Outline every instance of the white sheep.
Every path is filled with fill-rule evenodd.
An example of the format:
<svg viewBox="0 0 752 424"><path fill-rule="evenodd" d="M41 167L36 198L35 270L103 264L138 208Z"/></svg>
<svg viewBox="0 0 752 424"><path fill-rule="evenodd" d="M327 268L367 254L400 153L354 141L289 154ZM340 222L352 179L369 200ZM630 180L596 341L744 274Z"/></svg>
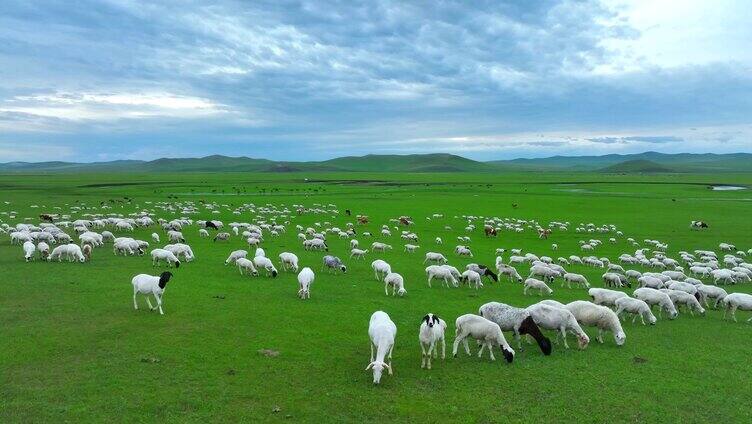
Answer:
<svg viewBox="0 0 752 424"><path fill-rule="evenodd" d="M600 288L592 288L587 292L593 301L596 305L607 306L615 306L615 301L620 298L629 297L626 293L618 291Z"/></svg>
<svg viewBox="0 0 752 424"><path fill-rule="evenodd" d="M76 260L80 262L85 262L85 257L82 252L81 248L75 244L64 244L56 247L47 258L48 261L52 261L56 259L60 262L64 256L71 262Z"/></svg>
<svg viewBox="0 0 752 424"><path fill-rule="evenodd" d="M404 247L404 251L408 253L413 253L421 246L417 245L409 244L405 244Z"/></svg>
<svg viewBox="0 0 752 424"><path fill-rule="evenodd" d="M694 316L695 311L704 316L706 310L701 306L697 297L684 291L668 289L661 289L661 291L665 292L671 299L674 304L677 308L682 304L686 306L692 316Z"/></svg>
<svg viewBox="0 0 752 424"><path fill-rule="evenodd" d="M450 287L450 281L453 287L458 287L458 282L449 268L442 265L431 265L425 268L428 279L428 284L430 289L431 286L431 282L433 278L437 278L443 280L446 287Z"/></svg>
<svg viewBox="0 0 752 424"><path fill-rule="evenodd" d="M665 310L669 315L669 319L674 319L678 316L678 312L671 298L665 293L657 289L646 287L636 289L633 293L633 296L638 299L645 301L651 308L655 305L659 305L659 318L662 318L662 312Z"/></svg>
<svg viewBox="0 0 752 424"><path fill-rule="evenodd" d="M453 356L456 357L459 343L462 342L467 354L471 355L467 339L468 337L472 337L481 344L481 348L478 353L478 357L481 357L484 349L488 348L489 354L492 361L496 361L493 352L493 346L499 346L507 362L511 363L514 358L515 352L507 342L498 324L478 315L470 314L459 316L455 321L456 329L456 337L453 344Z"/></svg>
<svg viewBox="0 0 752 424"><path fill-rule="evenodd" d="M553 290L544 282L540 280L532 278L525 279L523 293L525 295L527 295L529 289L539 290L539 295L543 295L544 292L549 295L553 293Z"/></svg>
<svg viewBox="0 0 752 424"><path fill-rule="evenodd" d="M368 335L369 333L371 351L370 362L365 370L373 369L373 384L379 384L381 377L384 367L388 370L389 375L393 375L392 361L391 361L397 330L396 325L384 311L377 311L372 314L369 324ZM384 362L388 355L389 363ZM377 352L374 358L374 348Z"/></svg>
<svg viewBox="0 0 752 424"><path fill-rule="evenodd" d="M133 300L134 308L138 310L136 295L139 293L145 295L147 303L151 311L152 310L158 309L161 315L163 315L162 303L163 305L162 297L167 284L172 276L172 273L168 272L164 272L159 276L153 276L145 274L139 274L133 277L132 281L133 289ZM148 295L152 295L155 297L157 304L157 308L153 307L149 299Z"/></svg>
<svg viewBox="0 0 752 424"><path fill-rule="evenodd" d="M699 295L706 307L709 307L708 302L708 298L715 299L715 303L713 307L717 309L719 302L720 304L728 294L724 289L716 286L710 285L706 285L702 284L697 286L697 288Z"/></svg>
<svg viewBox="0 0 752 424"><path fill-rule="evenodd" d="M460 280L472 287L474 286L476 290L477 290L483 286L480 275L477 271L473 270L465 270L461 275Z"/></svg>
<svg viewBox="0 0 752 424"><path fill-rule="evenodd" d="M42 241L37 244L37 251L39 252L41 259L46 260L50 253L50 249L49 245L45 242Z"/></svg>
<svg viewBox="0 0 752 424"><path fill-rule="evenodd" d="M636 298L626 297L622 297L615 300L616 312L617 316L620 316L624 312L630 313L634 315L632 322L633 324L638 316L639 316L643 325L645 325L645 317L651 325L655 324L657 320L653 314L648 304L644 301Z"/></svg>
<svg viewBox="0 0 752 424"><path fill-rule="evenodd" d="M160 261L165 261L170 268L174 264L177 269L181 265L179 260L174 253L168 250L158 248L151 251L150 253L152 258L153 266L159 265Z"/></svg>
<svg viewBox="0 0 752 424"><path fill-rule="evenodd" d="M351 253L350 258L352 258L356 260L359 259L364 259L366 254L367 254L368 250L364 250L356 248L352 248L354 249L351 249Z"/></svg>
<svg viewBox="0 0 752 424"><path fill-rule="evenodd" d="M619 319L613 311L609 308L585 301L575 301L565 305L565 308L571 312L575 317L580 325L589 326L594 326L598 328L598 335L596 339L603 344L603 331L612 331L615 342L618 346L624 345L626 339L626 335L623 330Z"/></svg>
<svg viewBox="0 0 752 424"><path fill-rule="evenodd" d="M569 349L566 337L566 332L571 332L577 339L579 349L585 349L589 343L590 339L580 326L575 317L572 313L563 307L564 305L554 301L547 300L527 307L526 310L530 315L536 325L545 329L556 331L557 335L556 342L562 337L565 348Z"/></svg>
<svg viewBox="0 0 752 424"><path fill-rule="evenodd" d="M371 266L374 271L374 276L377 281L382 281L384 277L388 274L392 272L391 267L388 263L381 259L377 259L372 262Z"/></svg>
<svg viewBox="0 0 752 424"><path fill-rule="evenodd" d="M728 312L731 311L731 316L734 322L737 322L735 314L736 310L740 309L744 311L752 311L752 295L744 293L731 293L723 299L724 309L723 319L725 320ZM751 316L746 322L751 322L752 318Z"/></svg>
<svg viewBox="0 0 752 424"><path fill-rule="evenodd" d="M571 282L584 288L590 288L590 285L586 278L583 275L574 273L566 273L563 275L562 288L566 282L568 288L571 288Z"/></svg>
<svg viewBox="0 0 752 424"><path fill-rule="evenodd" d="M252 275L257 276L258 272L252 261L244 257L236 258L235 264L236 264L241 275L244 275L244 271L245 271Z"/></svg>
<svg viewBox="0 0 752 424"><path fill-rule="evenodd" d="M371 250L374 252L384 252L387 250L392 250L392 246L384 243L378 242L373 242L371 246Z"/></svg>
<svg viewBox="0 0 752 424"><path fill-rule="evenodd" d="M310 299L310 287L313 282L315 277L314 272L308 267L304 267L300 272L297 277L299 285L298 296L302 299Z"/></svg>
<svg viewBox="0 0 752 424"><path fill-rule="evenodd" d="M297 273L299 267L298 262L299 261L297 255L289 252L284 252L279 254L281 265L283 270L288 271L286 270L290 269Z"/></svg>
<svg viewBox="0 0 752 424"><path fill-rule="evenodd" d="M445 256L440 253L432 252L427 252L425 256L424 264L427 262L433 262L439 264L446 264L447 260Z"/></svg>
<svg viewBox="0 0 752 424"><path fill-rule="evenodd" d="M385 294L388 295L388 290L389 286L392 286L392 295L398 294L399 296L403 296L406 294L406 290L404 287L404 280L402 276L398 273L390 272L384 277L385 289Z"/></svg>
<svg viewBox="0 0 752 424"><path fill-rule="evenodd" d="M253 260L254 265L259 269L263 269L267 272L267 276L271 275L271 277L275 277L279 274L277 270L270 259L263 256L256 256Z"/></svg>
<svg viewBox="0 0 752 424"><path fill-rule="evenodd" d="M445 340L445 330L447 326L445 321L434 314L430 313L424 316L419 331L419 342L421 347L422 355L421 368L431 369L431 361L432 355L435 359L438 355L437 343L441 342L441 359L444 360L446 347Z"/></svg>
<svg viewBox="0 0 752 424"><path fill-rule="evenodd" d="M199 231L199 236L202 237L209 237L210 235L208 231L206 229L200 228Z"/></svg>
<svg viewBox="0 0 752 424"><path fill-rule="evenodd" d="M225 262L225 265L232 264L230 263L234 264L238 259L242 258L246 258L248 253L246 250L234 250L236 251L232 251L228 257Z"/></svg>
<svg viewBox="0 0 752 424"><path fill-rule="evenodd" d="M36 247L34 243L30 241L25 241L22 246L23 248L25 261L28 262L33 259L34 255L36 251Z"/></svg>
<svg viewBox="0 0 752 424"><path fill-rule="evenodd" d="M532 336L537 342L544 355L550 355L552 350L551 341L543 335L531 316L529 311L523 308L519 308L497 302L490 302L483 305L479 308L479 315L494 322L499 325L502 331L513 331L518 346L522 351L522 347L520 335L524 334Z"/></svg>
<svg viewBox="0 0 752 424"><path fill-rule="evenodd" d="M151 236L152 240L156 243L160 243L160 238L159 234L155 233L152 233Z"/></svg>

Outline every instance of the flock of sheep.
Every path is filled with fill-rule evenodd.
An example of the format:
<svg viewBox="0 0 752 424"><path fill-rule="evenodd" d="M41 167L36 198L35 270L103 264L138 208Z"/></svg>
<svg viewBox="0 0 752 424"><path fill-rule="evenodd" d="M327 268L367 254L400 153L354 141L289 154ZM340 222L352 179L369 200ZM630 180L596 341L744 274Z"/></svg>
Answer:
<svg viewBox="0 0 752 424"><path fill-rule="evenodd" d="M637 241L627 237L613 225L598 226L588 223L575 226L576 233L593 237L602 234L606 241L596 238L579 241L580 248L586 256L571 255L554 258L510 249L496 249L494 266L471 263L461 272L440 252L425 252L424 262L428 287L435 280L450 288L466 285L478 290L484 287L484 281L498 282L502 278L521 284L523 294L552 295L554 283L588 290L589 301L579 300L566 304L547 299L523 308L496 302L481 305L477 314L462 315L455 320L456 335L451 353L456 356L460 343L470 355L468 339L475 339L480 347L479 358L487 348L491 359L495 361L494 348L499 348L507 362L513 362L515 351L506 340L503 332L513 332L518 348L522 348L522 336L535 340L543 353L548 356L552 350L551 342L541 330L552 330L568 350L567 334L573 334L580 349L585 349L591 340L582 327L597 327L597 340L603 344L603 332L612 332L616 345L624 345L626 338L620 318L631 313L633 323L638 317L644 325L658 322L652 308L657 306L659 318L665 311L670 319L676 318L682 307L692 315L705 313L705 308L722 306L735 322L735 310L752 310L752 294L729 293L719 285L752 282L752 265L744 260L751 250L745 252L728 243L720 243L721 258L712 250L679 251L676 257L668 256L666 243L654 240ZM139 210L127 216L109 211L106 204L95 214L79 204L66 213L41 214L39 224L31 224L28 218L17 224L0 223L0 233L6 233L12 244L21 244L25 261L34 260L84 262L92 260L94 250L111 242L114 255L145 256L150 243L127 236L137 228L162 228L151 233L151 242L157 244L165 236L169 244L149 250L152 266L178 267L196 259L184 236L185 231L193 231L200 237L213 237L214 243L221 244L241 240L255 252L251 260L246 249L232 250L224 265L234 265L241 275L277 277L279 272L260 244L286 232L298 215L342 216L334 205L314 204L310 207L244 204L235 208L215 203L147 202ZM384 241L374 241L363 250L357 238L374 237L372 233L358 229L368 218L360 216L340 229L326 220L309 226L295 225L302 249L323 252L319 272L346 273L348 268L343 260L329 252L328 239L348 239L350 261L357 261L394 249L387 241L400 236L405 254L412 254L421 248L410 217L400 216L381 226L378 235ZM542 240L557 232L570 231L570 222L553 222L543 225L534 220L473 216L457 216L466 225L452 253L459 258L475 257L469 244L477 226L482 225L484 237L495 237L499 234L536 231ZM397 328L386 312L378 311L371 316L368 331L371 342L371 358L366 370L372 370L374 383L378 384L384 369L393 374L391 359ZM431 359L437 357L439 345L444 359L446 322L432 312L424 316L418 331L422 355L422 367L431 369ZM139 274L132 278L134 308L138 309L137 294L145 295L148 307L163 314L162 295L173 274L166 270L157 276ZM277 262L284 272L297 272L298 298L310 299L315 273L311 266L300 267L298 256L292 252L281 252ZM403 296L407 293L404 278L382 259L374 259L371 264L375 280L383 283L386 295ZM227 225L217 220L196 220L188 217L195 214L218 213L224 208L237 216L251 214L257 217L253 223L233 222ZM615 261L592 254L604 243L616 244L621 241L633 246L635 252L622 254ZM602 281L606 288L592 288L586 277L566 270L571 264L603 269ZM446 220L440 213L425 217L430 226ZM432 242L436 250L443 249L444 241L437 236ZM16 212L1 212L9 222L16 219ZM621 290L634 284L638 286L631 296ZM517 269L521 266L529 268L525 280ZM692 222L691 228L698 231L708 226L701 227ZM651 271L640 271L626 267L642 267ZM181 216L175 219L156 218L159 216ZM553 243L550 251L558 252L558 245ZM455 231L444 224L443 231ZM155 298L156 306L152 305L150 296ZM77 241L69 233L77 234Z"/></svg>

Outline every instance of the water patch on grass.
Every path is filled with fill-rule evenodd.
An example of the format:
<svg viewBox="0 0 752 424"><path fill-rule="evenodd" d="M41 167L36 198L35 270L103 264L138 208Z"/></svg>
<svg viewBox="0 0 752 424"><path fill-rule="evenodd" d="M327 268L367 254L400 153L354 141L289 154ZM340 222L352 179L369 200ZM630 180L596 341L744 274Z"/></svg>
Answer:
<svg viewBox="0 0 752 424"><path fill-rule="evenodd" d="M745 190L748 188L744 186L724 185L714 185L712 186L711 187L712 191L732 191Z"/></svg>

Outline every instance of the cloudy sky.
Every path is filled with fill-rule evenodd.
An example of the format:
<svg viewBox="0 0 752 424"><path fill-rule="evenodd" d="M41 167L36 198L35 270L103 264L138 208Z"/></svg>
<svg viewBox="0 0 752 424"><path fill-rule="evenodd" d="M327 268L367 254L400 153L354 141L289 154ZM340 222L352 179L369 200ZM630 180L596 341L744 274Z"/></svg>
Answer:
<svg viewBox="0 0 752 424"><path fill-rule="evenodd" d="M449 152L480 159L642 152L752 152L752 8L747 0L463 1L299 1L79 0L74 2L45 0L3 0L0 4L0 161L149 159L217 154L299 160L324 159L348 154Z"/></svg>

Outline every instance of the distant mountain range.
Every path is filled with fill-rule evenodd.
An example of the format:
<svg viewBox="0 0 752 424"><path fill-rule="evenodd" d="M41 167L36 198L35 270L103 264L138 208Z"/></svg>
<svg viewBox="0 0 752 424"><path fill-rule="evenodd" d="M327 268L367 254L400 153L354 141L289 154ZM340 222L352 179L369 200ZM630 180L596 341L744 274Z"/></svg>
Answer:
<svg viewBox="0 0 752 424"><path fill-rule="evenodd" d="M86 163L56 162L12 162L0 164L0 173L63 172L288 172L489 172L522 171L540 172L547 171L569 172L640 173L706 173L729 172L752 172L752 154L741 153L733 154L665 154L653 152L627 155L581 156L574 157L560 156L537 159L521 159L481 162L450 154L376 155L342 157L324 161L289 162L243 157L231 157L216 155L199 158L163 158L151 161L126 160Z"/></svg>

